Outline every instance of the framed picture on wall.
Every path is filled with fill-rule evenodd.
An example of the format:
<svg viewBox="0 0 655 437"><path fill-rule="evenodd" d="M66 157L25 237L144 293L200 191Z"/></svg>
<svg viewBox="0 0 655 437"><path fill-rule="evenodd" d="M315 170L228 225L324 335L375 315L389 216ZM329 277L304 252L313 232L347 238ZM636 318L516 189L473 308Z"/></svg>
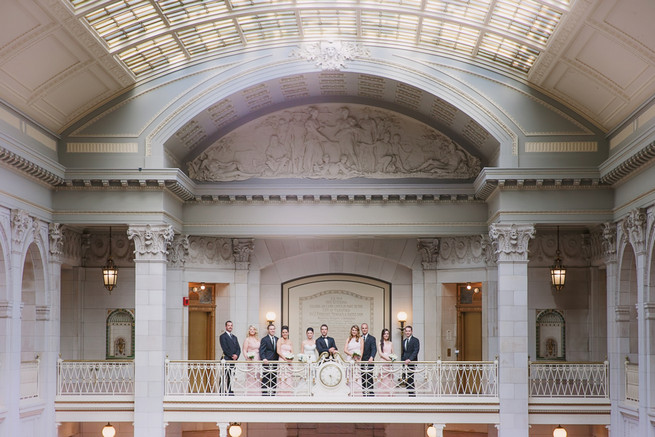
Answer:
<svg viewBox="0 0 655 437"><path fill-rule="evenodd" d="M564 361L566 357L565 330L565 318L562 310L550 309L544 310L537 310L536 325L536 356L538 360L560 360Z"/></svg>

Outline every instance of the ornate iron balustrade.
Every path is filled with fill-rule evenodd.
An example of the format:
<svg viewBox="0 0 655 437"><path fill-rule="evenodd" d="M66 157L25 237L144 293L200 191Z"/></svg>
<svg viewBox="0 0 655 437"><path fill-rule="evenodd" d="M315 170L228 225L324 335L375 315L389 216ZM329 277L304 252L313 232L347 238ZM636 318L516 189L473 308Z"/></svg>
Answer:
<svg viewBox="0 0 655 437"><path fill-rule="evenodd" d="M134 365L132 361L69 361L59 360L58 365L57 395L134 395Z"/></svg>
<svg viewBox="0 0 655 437"><path fill-rule="evenodd" d="M625 401L633 403L639 403L639 367L638 363L632 363L626 359L625 364Z"/></svg>
<svg viewBox="0 0 655 437"><path fill-rule="evenodd" d="M317 373L321 364L294 362L290 363L278 362L266 364L262 362L196 361L166 361L166 396L227 396L231 395L254 396L310 396L319 382ZM414 395L421 397L498 397L498 362L439 362L414 362L409 367L400 362L344 363L346 392L351 397L365 396L368 390L362 386L365 373L371 374L373 382L372 392L377 397L396 397Z"/></svg>
<svg viewBox="0 0 655 437"><path fill-rule="evenodd" d="M531 362L529 368L530 397L562 398L596 398L609 399L609 362L599 363L537 362Z"/></svg>
<svg viewBox="0 0 655 437"><path fill-rule="evenodd" d="M38 358L30 361L22 361L20 368L20 400L35 398L39 397L39 367L40 361Z"/></svg>

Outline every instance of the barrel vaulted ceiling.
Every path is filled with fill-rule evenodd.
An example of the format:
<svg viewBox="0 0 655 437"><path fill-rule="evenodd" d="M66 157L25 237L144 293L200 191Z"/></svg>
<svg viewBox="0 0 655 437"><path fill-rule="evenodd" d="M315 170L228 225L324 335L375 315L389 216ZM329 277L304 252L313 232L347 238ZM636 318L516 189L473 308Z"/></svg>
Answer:
<svg viewBox="0 0 655 437"><path fill-rule="evenodd" d="M321 2L297 0L221 0L3 0L0 18L0 98L54 133L60 133L94 108L145 80L202 61L262 47L298 46L306 42L336 39L369 45L403 48L409 52L438 54L485 66L531 84L562 101L606 131L616 127L655 94L655 34L652 30L655 3L649 0L394 0ZM348 75L345 80L359 81L359 75ZM398 88L393 80L384 85Z"/></svg>

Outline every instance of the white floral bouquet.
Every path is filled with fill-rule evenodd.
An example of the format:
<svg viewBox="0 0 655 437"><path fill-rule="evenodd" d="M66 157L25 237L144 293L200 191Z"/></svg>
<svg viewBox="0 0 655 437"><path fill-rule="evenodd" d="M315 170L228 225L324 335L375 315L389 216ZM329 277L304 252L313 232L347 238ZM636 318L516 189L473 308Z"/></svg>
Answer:
<svg viewBox="0 0 655 437"><path fill-rule="evenodd" d="M353 351L352 354L352 358L355 359L356 357L360 357L362 355L359 352L355 351Z"/></svg>
<svg viewBox="0 0 655 437"><path fill-rule="evenodd" d="M251 360L253 360L255 357L255 353L253 352L249 352L245 355Z"/></svg>
<svg viewBox="0 0 655 437"><path fill-rule="evenodd" d="M285 356L285 359L289 361L292 361L294 358L294 354L289 354Z"/></svg>
<svg viewBox="0 0 655 437"><path fill-rule="evenodd" d="M307 356L303 354L298 354L297 357L298 361L303 363L306 362L307 362Z"/></svg>
<svg viewBox="0 0 655 437"><path fill-rule="evenodd" d="M391 361L396 361L398 359L397 355L393 354L389 354L388 356Z"/></svg>

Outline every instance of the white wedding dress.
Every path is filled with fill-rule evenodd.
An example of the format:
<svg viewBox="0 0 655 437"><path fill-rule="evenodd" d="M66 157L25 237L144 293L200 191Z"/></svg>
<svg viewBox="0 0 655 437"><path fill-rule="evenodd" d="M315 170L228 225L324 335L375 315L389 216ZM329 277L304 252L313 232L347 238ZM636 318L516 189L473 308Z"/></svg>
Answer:
<svg viewBox="0 0 655 437"><path fill-rule="evenodd" d="M303 348L303 354L307 357L307 361L311 363L312 362L316 362L317 360L316 344L305 344Z"/></svg>
<svg viewBox="0 0 655 437"><path fill-rule="evenodd" d="M350 354L346 354L346 361L356 361L352 358L351 353L356 352L359 354L361 359L361 343L356 338L353 338L348 342L347 347L347 352Z"/></svg>

